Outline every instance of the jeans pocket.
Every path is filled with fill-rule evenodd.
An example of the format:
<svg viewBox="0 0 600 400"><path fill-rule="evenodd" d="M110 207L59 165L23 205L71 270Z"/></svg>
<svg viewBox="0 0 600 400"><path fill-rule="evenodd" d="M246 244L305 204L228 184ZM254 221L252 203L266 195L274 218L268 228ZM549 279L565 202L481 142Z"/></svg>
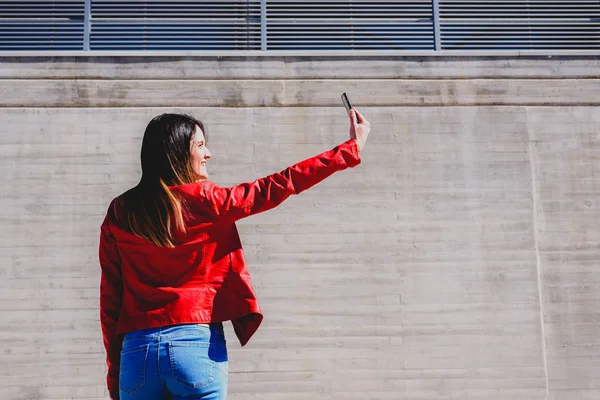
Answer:
<svg viewBox="0 0 600 400"><path fill-rule="evenodd" d="M186 386L193 388L199 388L212 383L215 379L216 360L214 356L217 347L222 347L223 345L217 343L201 342L169 342L168 349L173 377L178 382Z"/></svg>
<svg viewBox="0 0 600 400"><path fill-rule="evenodd" d="M120 390L131 395L145 384L145 373L149 347L148 343L131 349L122 350L121 354L120 367L119 386Z"/></svg>

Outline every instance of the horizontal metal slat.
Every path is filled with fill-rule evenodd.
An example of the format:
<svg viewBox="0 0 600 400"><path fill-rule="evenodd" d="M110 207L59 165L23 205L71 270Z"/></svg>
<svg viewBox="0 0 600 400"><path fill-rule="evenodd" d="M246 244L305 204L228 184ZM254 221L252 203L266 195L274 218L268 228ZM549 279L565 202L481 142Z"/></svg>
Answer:
<svg viewBox="0 0 600 400"><path fill-rule="evenodd" d="M466 8L465 5L447 5L442 1L440 4L440 10L449 11L479 12L484 11L489 12L495 10L504 11L508 10L528 11L551 10L560 10L577 8L578 9L593 10L597 8L597 2L595 5L585 4L579 4L575 2L567 3L563 2L560 4L557 3L551 4L530 3L526 1L522 1L519 3L506 3L504 2L496 4L484 3L480 3L476 5L470 5Z"/></svg>
<svg viewBox="0 0 600 400"><path fill-rule="evenodd" d="M129 32L146 32L150 34L188 34L196 32L208 32L216 34L226 34L229 32L234 32L249 33L260 32L260 29L246 29L245 27L227 26L201 26L203 27L188 28L175 28L163 30L159 28L153 29L149 29L145 27L120 27L121 31L121 34L126 34ZM107 33L113 33L112 30L101 26L95 28L94 34Z"/></svg>
<svg viewBox="0 0 600 400"><path fill-rule="evenodd" d="M526 5L545 4L554 4L561 5L566 3L581 4L597 5L598 0L573 0L569 1L561 0L503 0L501 1L487 0L485 4L487 5L500 4L498 5L509 4L522 4ZM440 5L445 6L461 4L466 4L470 7L472 7L472 4L479 5L483 4L481 0L440 0Z"/></svg>
<svg viewBox="0 0 600 400"><path fill-rule="evenodd" d="M178 39L174 40L158 39L155 40L150 43L144 42L143 39L134 40L134 39L125 38L117 43L118 45L133 44L142 44L145 46L153 46L169 44L186 45L194 45L203 46L211 44L241 43L239 39L213 38L209 40L197 41L198 40L188 39L182 40ZM110 41L98 41L97 44L110 44Z"/></svg>
<svg viewBox="0 0 600 400"><path fill-rule="evenodd" d="M147 44L133 45L129 44L125 45L116 44L104 45L96 45L92 50L102 51L113 50L117 51L121 50L125 51L132 50L148 51L153 50L205 50L203 51L212 50L222 51L229 50L260 50L260 43L249 45L242 44L220 45L180 45L176 43L170 43L162 45L155 45Z"/></svg>
<svg viewBox="0 0 600 400"><path fill-rule="evenodd" d="M296 50L305 49L328 50L354 50L377 49L401 49L424 50L431 50L434 48L430 45L424 44L400 43L376 43L365 45L357 43L346 44L344 45L328 44L324 45L311 43L307 44L297 44L299 43L291 44L287 43L282 45L275 44L268 46L273 50Z"/></svg>
<svg viewBox="0 0 600 400"><path fill-rule="evenodd" d="M0 26L20 27L37 26L51 27L72 26L79 26L83 27L83 21L59 19L59 20L35 19L37 20L17 21L6 21L0 20Z"/></svg>
<svg viewBox="0 0 600 400"><path fill-rule="evenodd" d="M574 25L572 26L581 25L599 25L600 21L576 19L545 20L510 19L504 19L500 20L496 19L492 20L486 19L471 19L467 20L455 19L450 20L444 20L443 22L444 26L453 25L469 27L471 25L484 25L488 26L492 24L495 25L502 24L507 27L518 25L536 26L541 25Z"/></svg>
<svg viewBox="0 0 600 400"><path fill-rule="evenodd" d="M365 42L365 44L385 41L386 42L394 40L397 41L399 40L411 42L429 43L430 42L429 38L417 37L402 37L388 36L366 37L361 37L359 36L351 38L340 36L324 37L316 38L308 36L301 36L296 38L293 43L302 42L304 41L313 43L326 42L348 43L348 44L360 42ZM287 37L271 37L269 44L278 43L290 43Z"/></svg>
<svg viewBox="0 0 600 400"><path fill-rule="evenodd" d="M487 36L483 37L462 37L459 39L465 39L476 38L478 42L483 43L489 41L503 41L507 43L525 42L530 43L542 42L555 43L568 43L572 42L576 43L587 42L597 42L598 38L587 37L585 38L568 38L551 36L527 37L516 37L518 38L507 36ZM456 39L450 36L449 39Z"/></svg>
<svg viewBox="0 0 600 400"><path fill-rule="evenodd" d="M8 45L0 44L0 51L4 50L7 51L18 51L27 50L31 51L56 50L79 50L80 46L76 44L61 44L43 43L41 44L35 44L13 45Z"/></svg>
<svg viewBox="0 0 600 400"><path fill-rule="evenodd" d="M139 4L140 7L157 4L172 4L176 5L179 4L184 5L188 4L192 6L197 5L208 5L229 7L234 5L244 7L255 4L260 4L260 0L176 0L172 1L168 0L128 0L124 5L122 0L93 0L93 6L105 6L111 4L116 7L123 6L135 6Z"/></svg>
<svg viewBox="0 0 600 400"><path fill-rule="evenodd" d="M124 19L166 19L168 18L173 19L180 18L184 19L201 18L207 18L209 17L214 18L218 17L225 18L230 18L235 16L240 17L257 16L261 13L233 12L212 13L199 11L197 12L188 12L182 13L168 12L144 13L141 15L138 13L124 14L114 15L106 13L92 13L94 19L113 19L117 20Z"/></svg>
<svg viewBox="0 0 600 400"><path fill-rule="evenodd" d="M191 21L155 21L151 23L146 23L145 21L135 20L122 21L106 20L92 20L92 24L98 25L100 24L108 26L112 25L119 26L144 26L150 28L157 26L169 26L173 27L182 26L196 26L200 23L205 24L213 23L216 25L235 24L244 25L255 25L260 26L260 22L241 19L199 19Z"/></svg>
<svg viewBox="0 0 600 400"><path fill-rule="evenodd" d="M498 1L488 0L484 2L480 0L439 0L439 4L440 8L455 7L473 8L482 7L492 7L515 6L527 7L550 6L561 7L569 4L593 7L597 7L598 3L597 0L504 0Z"/></svg>
<svg viewBox="0 0 600 400"><path fill-rule="evenodd" d="M14 45L4 44L0 43L0 51L46 51L69 50L81 50L81 46L80 43L68 44L52 43L48 43L34 44L20 44Z"/></svg>
<svg viewBox="0 0 600 400"><path fill-rule="evenodd" d="M57 45L66 45L70 44L75 45L80 45L81 41L76 38L62 38L58 41L54 39L50 39L42 37L30 37L32 38L27 38L26 45L32 45L36 43L40 45L44 44L48 45L54 43ZM23 43L23 39L14 40L2 38L0 41L0 47L2 46L14 44L19 46Z"/></svg>
<svg viewBox="0 0 600 400"><path fill-rule="evenodd" d="M582 25L558 25L560 26L546 24L533 26L529 25L521 25L509 26L485 24L487 25L473 25L469 26L451 25L447 25L444 27L444 31L461 31L465 32L474 31L484 31L501 30L509 32L511 31L520 32L525 31L533 33L549 29L554 30L562 30L566 31L573 30L583 30L592 32L594 31L598 31L598 26Z"/></svg>
<svg viewBox="0 0 600 400"><path fill-rule="evenodd" d="M284 26L276 29L267 28L271 33L286 34L302 34L306 33L317 34L327 34L342 31L347 31L348 28L343 26L337 27L296 27L292 28ZM404 32L412 34L416 34L425 32L429 33L431 29L431 26L422 26L416 27L412 26L406 27L397 27L386 29L384 27L370 28L356 27L355 25L353 32L371 32L375 33L379 32L383 33L390 32Z"/></svg>
<svg viewBox="0 0 600 400"><path fill-rule="evenodd" d="M320 0L286 1L278 1L268 0L266 5L270 8L317 8L328 7L335 8L335 7L348 9L364 7L363 8L369 7L373 8L382 7L406 8L425 7L432 7L432 4L431 0L410 1L386 0L356 1L354 0L334 0L324 1Z"/></svg>
<svg viewBox="0 0 600 400"><path fill-rule="evenodd" d="M404 18L413 18L417 17L428 18L431 16L429 12L420 12L410 13L403 11L398 11L394 12L378 13L372 12L358 13L354 14L350 13L329 13L307 12L303 13L297 12L284 13L270 12L268 14L268 18L295 18L299 19L308 18L329 18L333 16L340 18L366 19L371 18L384 19L392 17L400 16Z"/></svg>
<svg viewBox="0 0 600 400"><path fill-rule="evenodd" d="M408 18L400 18L378 19L375 18L358 20L349 18L330 18L326 19L298 19L296 20L304 24L309 23L330 24L343 23L347 23L351 20L353 24L369 24L388 23L403 22L426 23L432 23L432 19ZM288 23L295 20L294 19L280 18L268 18L268 25L279 22L284 23Z"/></svg>
<svg viewBox="0 0 600 400"><path fill-rule="evenodd" d="M456 49L479 48L483 49L486 48L497 48L501 47L515 49L519 49L524 44L520 43L505 42L497 41L499 42L484 43L486 42L470 43L457 43L452 46L452 49ZM600 48L600 44L596 43L589 44L587 43L570 43L566 44L554 43L540 43L535 46L535 48L545 49L554 48L567 48L571 47L579 49L595 49Z"/></svg>
<svg viewBox="0 0 600 400"><path fill-rule="evenodd" d="M234 38L237 40L248 40L252 38L260 37L260 32L250 33L233 33L228 35L218 34L190 34L183 37L180 35L150 34L142 32L132 32L121 35L120 40L115 41L113 36L105 34L94 34L93 36L94 42L101 40L108 41L112 40L116 43L122 42L123 40L128 39L144 40L150 43L158 40L167 39L173 41L179 40L183 41L191 39L201 41L212 39L223 39Z"/></svg>

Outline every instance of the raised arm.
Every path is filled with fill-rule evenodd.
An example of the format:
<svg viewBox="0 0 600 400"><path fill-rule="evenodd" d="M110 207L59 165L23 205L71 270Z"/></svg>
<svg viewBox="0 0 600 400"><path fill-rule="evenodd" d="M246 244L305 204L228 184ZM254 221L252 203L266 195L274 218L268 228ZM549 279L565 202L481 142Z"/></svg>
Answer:
<svg viewBox="0 0 600 400"><path fill-rule="evenodd" d="M215 215L221 218L236 220L274 208L281 203L291 195L299 193L315 185L334 173L360 164L357 145L353 138L330 150L289 167L282 171L254 181L226 188L220 187L209 181L203 183L203 194Z"/></svg>
<svg viewBox="0 0 600 400"><path fill-rule="evenodd" d="M350 139L330 150L291 166L280 172L254 181L250 183L245 183L229 188L222 188L209 181L203 182L202 193L213 213L218 217L236 220L271 209L280 204L291 195L298 194L320 182L334 173L359 164L360 160L359 153L364 145L370 131L370 123L353 108L350 113Z"/></svg>

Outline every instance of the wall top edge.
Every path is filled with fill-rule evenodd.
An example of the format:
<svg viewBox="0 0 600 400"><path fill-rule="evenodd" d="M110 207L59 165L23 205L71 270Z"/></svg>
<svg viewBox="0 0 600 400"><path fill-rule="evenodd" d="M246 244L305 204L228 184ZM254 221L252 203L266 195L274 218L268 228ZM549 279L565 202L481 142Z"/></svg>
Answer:
<svg viewBox="0 0 600 400"><path fill-rule="evenodd" d="M209 57L213 58L226 57L315 57L324 58L347 57L374 57L389 56L401 58L406 57L524 57L544 57L551 58L555 56L578 57L600 57L600 50L530 50L474 51L374 51L362 50L364 51L330 51L326 52L320 51L0 51L0 58L31 57L160 57Z"/></svg>

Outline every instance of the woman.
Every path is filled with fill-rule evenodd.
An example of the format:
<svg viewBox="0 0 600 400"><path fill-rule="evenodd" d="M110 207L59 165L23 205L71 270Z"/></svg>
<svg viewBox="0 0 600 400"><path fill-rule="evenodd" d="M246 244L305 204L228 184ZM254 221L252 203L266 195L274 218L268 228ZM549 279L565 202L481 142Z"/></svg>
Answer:
<svg viewBox="0 0 600 400"><path fill-rule="evenodd" d="M222 322L231 320L237 337L243 347L258 328L263 318L247 270L235 221L275 207L291 195L304 191L336 172L360 164L359 154L369 134L370 124L355 110L350 111L350 139L333 149L289 167L283 171L252 182L224 189L209 181L206 163L212 157L206 145L207 133L203 123L187 115L165 114L155 117L146 127L141 150L142 178L138 185L112 200L101 228L99 255L102 272L100 290L100 315L108 368L107 385L112 399L133 400L200 398L208 400L225 399L227 388L227 354Z"/></svg>

